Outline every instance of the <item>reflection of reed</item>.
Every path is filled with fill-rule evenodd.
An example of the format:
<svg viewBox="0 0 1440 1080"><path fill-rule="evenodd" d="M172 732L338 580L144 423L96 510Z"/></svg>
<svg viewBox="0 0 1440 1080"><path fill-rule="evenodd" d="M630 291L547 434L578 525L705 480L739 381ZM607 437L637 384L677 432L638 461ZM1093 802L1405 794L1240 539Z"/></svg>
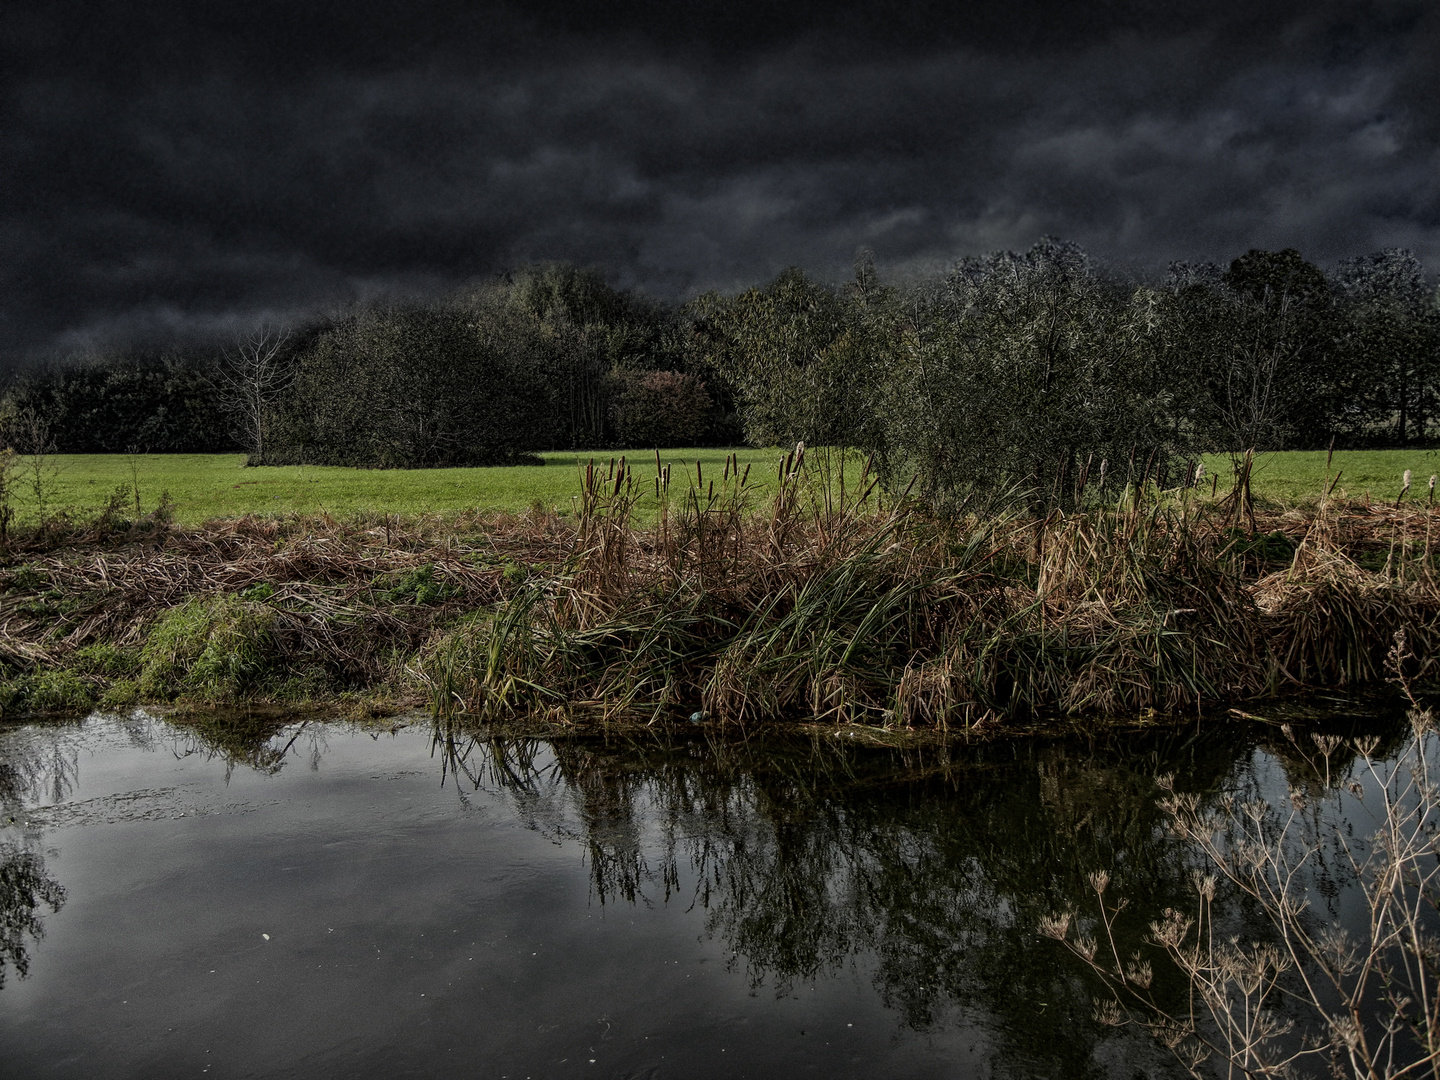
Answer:
<svg viewBox="0 0 1440 1080"><path fill-rule="evenodd" d="M307 750L311 769L317 769L324 749L323 727L305 719L296 724L293 715L274 711L206 710L170 718L168 725L172 735L167 741L170 750L178 758L198 756L206 760L221 759L225 765L227 783L238 765L269 775L277 774L300 746Z"/></svg>
<svg viewBox="0 0 1440 1080"><path fill-rule="evenodd" d="M799 736L751 742L708 741L699 732L688 738L498 739L442 723L435 736L448 777L507 796L527 823L585 845L594 894L602 903L677 900L704 908L708 927L753 984L786 994L808 981L850 969L867 972L885 1001L912 1027L929 1028L958 1010L981 1019L997 1042L996 1070L1057 1076L1089 1073L1097 1039L1131 1039L1092 1024L1090 997L1097 987L1079 966L1058 966L1054 953L1035 947L1039 916L1074 905L1095 866L1112 867L1134 903L1119 931L1126 947L1139 948L1148 923L1188 893L1192 857L1163 836L1154 775L1174 770L1187 788L1212 798L1233 773L1243 743L1169 735L1130 736L1128 745L1021 744L893 750L855 747L835 738ZM1161 976L1157 993L1184 994L1180 980Z"/></svg>

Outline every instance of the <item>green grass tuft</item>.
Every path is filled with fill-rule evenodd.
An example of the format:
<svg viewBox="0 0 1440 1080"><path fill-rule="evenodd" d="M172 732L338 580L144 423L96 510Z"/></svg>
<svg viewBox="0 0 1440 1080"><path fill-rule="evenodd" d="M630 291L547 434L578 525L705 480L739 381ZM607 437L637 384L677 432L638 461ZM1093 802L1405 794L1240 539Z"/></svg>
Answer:
<svg viewBox="0 0 1440 1080"><path fill-rule="evenodd" d="M0 716L10 716L36 712L63 712L78 713L88 711L95 703L95 688L73 671L65 669L51 669L19 676L0 682Z"/></svg>
<svg viewBox="0 0 1440 1080"><path fill-rule="evenodd" d="M215 701L237 700L256 691L266 680L279 674L282 667L273 634L274 612L263 605L242 600L233 595L213 598L193 598L166 614L151 632L141 654L142 666L138 690L145 699L169 700L179 696L192 696Z"/></svg>

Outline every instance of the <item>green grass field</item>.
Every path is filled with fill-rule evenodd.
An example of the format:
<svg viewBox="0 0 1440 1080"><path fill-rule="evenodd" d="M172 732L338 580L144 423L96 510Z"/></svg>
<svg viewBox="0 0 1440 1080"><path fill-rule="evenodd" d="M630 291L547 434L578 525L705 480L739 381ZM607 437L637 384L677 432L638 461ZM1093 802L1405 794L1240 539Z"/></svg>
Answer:
<svg viewBox="0 0 1440 1080"><path fill-rule="evenodd" d="M1395 449L1386 450L1336 451L1329 466L1329 480L1340 474L1335 496L1363 500L1367 494L1375 501L1393 503L1400 494L1404 470L1412 470L1412 484L1409 499L1428 498L1427 486L1430 475L1440 473L1440 451L1425 449ZM1327 486L1326 451L1291 451L1256 455L1251 488L1257 496L1281 502L1310 503L1318 499ZM1218 477L1218 491L1226 491L1233 478L1231 460L1222 454L1205 458L1206 471Z"/></svg>
<svg viewBox="0 0 1440 1080"><path fill-rule="evenodd" d="M543 466L406 470L380 470L313 466L245 467L243 455L56 455L45 458L47 511L66 510L77 519L92 517L118 487L138 486L142 513L153 510L163 492L169 492L177 524L190 525L249 514L271 516L325 512L340 517L366 512L403 514L450 513L467 509L523 511L538 501L551 510L569 514L581 488L581 470L591 457L603 470L620 452L547 452ZM661 460L672 467L672 498L687 491L698 461L704 481L720 480L730 449L679 449L661 451ZM774 483L782 450L739 448L740 466L751 465L748 488L763 500ZM23 525L35 521L36 505L27 463L21 460L11 475L18 521ZM628 455L636 479L649 491L655 475L655 452L643 451ZM861 463L850 455L847 477L858 480ZM642 517L654 512L653 494L637 507Z"/></svg>
<svg viewBox="0 0 1440 1080"><path fill-rule="evenodd" d="M49 511L65 510L78 520L93 516L117 487L138 485L142 513L153 510L163 491L171 495L177 524L190 525L248 514L274 516L326 512L339 517L365 512L411 515L476 509L521 512L537 501L553 510L569 514L580 489L580 471L591 456L603 468L618 452L556 452L544 454L544 466L415 470L374 470L334 467L298 466L246 468L243 455L56 455L45 459L42 476ZM1395 501L1405 469L1413 470L1411 498L1424 499L1429 475L1440 472L1440 451L1428 450L1336 451L1329 474L1342 473L1336 492L1358 500L1368 492L1376 501ZM1321 451L1264 454L1257 456L1253 488L1258 496L1278 501L1306 503L1316 500L1326 485L1326 454ZM699 462L705 481L720 479L728 449L680 449L660 452L662 461L672 466L672 494L684 494ZM759 502L771 491L782 449L737 449L741 465L751 465L750 487ZM18 523L34 522L33 474L23 459L11 474ZM653 450L629 454L637 480L648 487L655 473ZM1232 471L1228 457L1206 457L1206 473L1219 477L1218 488L1226 491ZM857 481L861 462L852 454L847 463L847 483ZM638 506L642 518L654 511L653 495Z"/></svg>

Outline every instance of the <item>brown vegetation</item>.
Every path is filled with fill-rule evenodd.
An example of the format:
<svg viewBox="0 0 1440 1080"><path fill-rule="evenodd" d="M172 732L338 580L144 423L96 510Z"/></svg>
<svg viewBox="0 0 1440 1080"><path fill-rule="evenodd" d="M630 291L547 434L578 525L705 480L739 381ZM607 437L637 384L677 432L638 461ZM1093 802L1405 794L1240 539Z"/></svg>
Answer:
<svg viewBox="0 0 1440 1080"><path fill-rule="evenodd" d="M395 700L423 694L437 714L662 720L682 717L747 724L785 717L884 726L960 727L1035 715L1192 713L1291 690L1360 686L1379 680L1392 634L1404 629L1417 655L1413 675L1427 675L1439 611L1428 509L1321 505L1318 510L1257 511L1238 495L1218 502L1132 490L1116 504L1036 518L990 505L941 522L901 498L883 500L868 478L858 492L829 484L824 462L805 462L803 451L782 464L780 494L765 508L750 506L746 475L694 476L676 497L667 471L642 481L624 460L589 472L575 518L544 513L417 520L245 519L185 532L155 527L141 538L91 531L15 552L0 581L0 660L11 673L9 710L141 697L247 700L382 691ZM643 485L663 494L665 509L655 526L639 527L630 516ZM59 671L72 680L36 697L36 681Z"/></svg>

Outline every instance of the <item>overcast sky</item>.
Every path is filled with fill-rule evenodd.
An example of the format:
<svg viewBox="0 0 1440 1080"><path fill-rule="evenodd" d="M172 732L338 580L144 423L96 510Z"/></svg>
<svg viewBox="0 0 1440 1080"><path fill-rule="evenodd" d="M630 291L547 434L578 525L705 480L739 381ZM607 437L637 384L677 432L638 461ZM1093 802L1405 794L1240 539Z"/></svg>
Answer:
<svg viewBox="0 0 1440 1080"><path fill-rule="evenodd" d="M939 0L891 8L878 0L808 6L731 0L514 4L169 0L123 3L9 0L0 30L0 358L220 332L266 317L292 319L379 296L433 293L531 259L565 259L602 269L613 283L672 298L757 283L794 264L830 280L847 275L857 246L873 248L883 274L944 266L963 255L1028 246L1045 233L1082 243L1099 261L1137 273L1161 273L1171 259L1227 261L1248 249L1294 247L1319 264L1388 247L1409 247L1440 272L1440 3L1241 0L1000 3Z"/></svg>

